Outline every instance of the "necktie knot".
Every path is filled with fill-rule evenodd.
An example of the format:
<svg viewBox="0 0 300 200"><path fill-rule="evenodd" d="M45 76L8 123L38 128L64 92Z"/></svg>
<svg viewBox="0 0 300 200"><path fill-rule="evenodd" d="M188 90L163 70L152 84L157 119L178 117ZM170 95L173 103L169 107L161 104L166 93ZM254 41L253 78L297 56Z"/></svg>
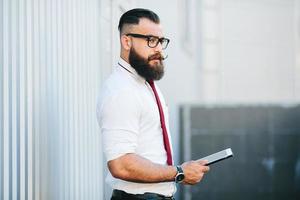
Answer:
<svg viewBox="0 0 300 200"><path fill-rule="evenodd" d="M154 81L152 80L147 80L147 81L152 88L154 85Z"/></svg>

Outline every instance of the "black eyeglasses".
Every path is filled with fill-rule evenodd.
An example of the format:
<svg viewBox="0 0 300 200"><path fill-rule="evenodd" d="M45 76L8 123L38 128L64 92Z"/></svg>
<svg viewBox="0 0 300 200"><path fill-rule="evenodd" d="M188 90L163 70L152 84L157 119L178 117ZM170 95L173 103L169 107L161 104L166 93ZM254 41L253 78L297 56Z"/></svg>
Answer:
<svg viewBox="0 0 300 200"><path fill-rule="evenodd" d="M126 33L126 36L130 36L138 38L143 38L147 40L148 44L149 47L151 48L155 48L158 44L159 42L162 46L162 49L166 49L170 41L168 38L163 38L165 37L160 38L156 36L150 35L145 35L132 33L128 33L127 35Z"/></svg>

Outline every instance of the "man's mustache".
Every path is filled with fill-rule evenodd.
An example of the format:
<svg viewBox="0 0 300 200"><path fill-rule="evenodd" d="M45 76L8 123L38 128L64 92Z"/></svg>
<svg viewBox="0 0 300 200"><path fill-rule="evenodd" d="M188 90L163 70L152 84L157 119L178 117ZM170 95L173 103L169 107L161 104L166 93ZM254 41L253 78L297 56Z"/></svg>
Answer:
<svg viewBox="0 0 300 200"><path fill-rule="evenodd" d="M160 53L155 53L157 54L154 54L148 57L148 61L155 60L161 60L159 61L165 60L168 56L169 55L164 55Z"/></svg>

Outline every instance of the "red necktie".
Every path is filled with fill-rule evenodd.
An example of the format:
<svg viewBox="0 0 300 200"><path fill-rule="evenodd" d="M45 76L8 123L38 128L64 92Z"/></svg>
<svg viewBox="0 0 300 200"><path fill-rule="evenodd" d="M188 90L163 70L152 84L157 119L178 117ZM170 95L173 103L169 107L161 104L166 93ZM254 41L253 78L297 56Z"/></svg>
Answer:
<svg viewBox="0 0 300 200"><path fill-rule="evenodd" d="M163 135L164 145L167 155L167 163L168 165L172 165L172 157L170 145L167 131L165 121L164 115L161 103L156 89L154 84L153 80L148 80L148 82L150 85L154 93L156 100L159 111L160 117L161 126Z"/></svg>

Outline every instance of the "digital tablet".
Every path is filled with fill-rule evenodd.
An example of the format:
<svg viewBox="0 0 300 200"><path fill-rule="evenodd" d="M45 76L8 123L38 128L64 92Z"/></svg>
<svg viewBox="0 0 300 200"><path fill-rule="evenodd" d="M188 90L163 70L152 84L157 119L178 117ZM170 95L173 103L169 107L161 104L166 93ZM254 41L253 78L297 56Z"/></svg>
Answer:
<svg viewBox="0 0 300 200"><path fill-rule="evenodd" d="M228 148L224 150L218 152L202 158L198 160L206 160L208 161L207 166L220 161L228 158L233 157L233 153L231 149L232 148Z"/></svg>

